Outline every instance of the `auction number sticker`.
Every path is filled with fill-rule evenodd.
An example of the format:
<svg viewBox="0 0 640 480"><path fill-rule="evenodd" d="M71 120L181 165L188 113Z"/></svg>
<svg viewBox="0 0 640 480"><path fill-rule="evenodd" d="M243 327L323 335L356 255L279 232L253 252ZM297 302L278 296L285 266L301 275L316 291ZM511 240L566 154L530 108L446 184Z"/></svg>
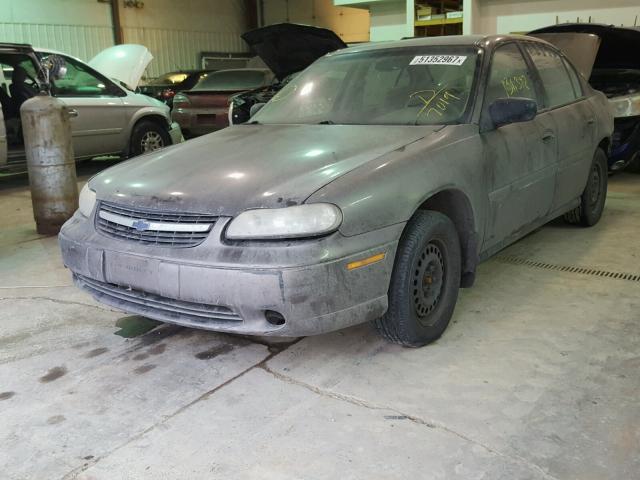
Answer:
<svg viewBox="0 0 640 480"><path fill-rule="evenodd" d="M411 60L410 65L453 65L458 66L462 65L467 58L467 56L453 55L427 55L423 56L416 56Z"/></svg>

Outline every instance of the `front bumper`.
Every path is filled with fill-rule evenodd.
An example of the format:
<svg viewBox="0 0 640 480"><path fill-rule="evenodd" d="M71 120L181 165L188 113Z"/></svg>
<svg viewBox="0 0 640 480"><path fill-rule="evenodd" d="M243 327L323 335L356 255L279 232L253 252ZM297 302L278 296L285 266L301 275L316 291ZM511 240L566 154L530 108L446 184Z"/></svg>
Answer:
<svg viewBox="0 0 640 480"><path fill-rule="evenodd" d="M171 138L172 144L173 145L175 145L179 143L184 142L184 138L180 125L176 122L172 122L169 129L169 133Z"/></svg>
<svg viewBox="0 0 640 480"><path fill-rule="evenodd" d="M62 227L59 237L64 263L73 273L76 284L93 295L97 300L122 310L166 322L216 331L257 335L299 336L323 333L372 320L381 316L387 310L387 292L397 244L403 225L397 225L353 237L345 237L338 233L319 239L290 242L255 242L231 245L225 244L221 235L229 219L220 218L203 244L188 248L146 246L133 241L111 238L97 232L92 221L77 214ZM349 271L346 264L380 253L386 254L382 261ZM265 315L266 310L280 313L286 322L282 325L270 324Z"/></svg>

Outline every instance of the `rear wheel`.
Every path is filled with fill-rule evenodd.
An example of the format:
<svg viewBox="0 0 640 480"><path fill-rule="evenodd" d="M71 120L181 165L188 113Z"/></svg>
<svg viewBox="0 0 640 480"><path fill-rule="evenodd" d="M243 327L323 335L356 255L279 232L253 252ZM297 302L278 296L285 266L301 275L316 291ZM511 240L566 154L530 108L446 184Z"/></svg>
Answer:
<svg viewBox="0 0 640 480"><path fill-rule="evenodd" d="M608 174L608 167L606 154L602 149L598 148L595 153L585 188L581 197L579 206L565 214L564 218L568 223L579 224L585 226L593 226L599 221L603 212L607 194Z"/></svg>
<svg viewBox="0 0 640 480"><path fill-rule="evenodd" d="M130 156L135 156L160 149L171 144L171 138L166 129L158 123L148 120L144 120L137 123L131 135L130 152Z"/></svg>
<svg viewBox="0 0 640 480"><path fill-rule="evenodd" d="M375 321L375 327L382 336L389 340L404 346L417 347L427 344L439 338L449 324L456 303L460 283L461 267L460 243L455 227L448 217L438 212L428 211L418 211L405 228L399 244L389 289L389 308L384 316Z"/></svg>

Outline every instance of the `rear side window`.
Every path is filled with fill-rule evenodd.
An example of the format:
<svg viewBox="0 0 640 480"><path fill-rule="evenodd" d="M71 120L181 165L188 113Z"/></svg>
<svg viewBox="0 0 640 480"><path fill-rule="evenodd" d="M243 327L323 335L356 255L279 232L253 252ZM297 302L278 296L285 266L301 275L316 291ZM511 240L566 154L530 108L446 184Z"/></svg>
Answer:
<svg viewBox="0 0 640 480"><path fill-rule="evenodd" d="M526 49L539 73L545 92L545 105L549 108L554 108L574 101L578 97L575 92L573 83L570 77L564 62L560 55L545 46L532 43L527 43Z"/></svg>
<svg viewBox="0 0 640 480"><path fill-rule="evenodd" d="M511 43L496 49L493 56L488 84L485 99L485 105L488 107L495 99L513 97L528 98L539 102L531 73L519 49L515 43Z"/></svg>
<svg viewBox="0 0 640 480"><path fill-rule="evenodd" d="M568 73L577 98L584 96L583 95L582 87L577 74L574 68L567 60L563 58L563 62Z"/></svg>

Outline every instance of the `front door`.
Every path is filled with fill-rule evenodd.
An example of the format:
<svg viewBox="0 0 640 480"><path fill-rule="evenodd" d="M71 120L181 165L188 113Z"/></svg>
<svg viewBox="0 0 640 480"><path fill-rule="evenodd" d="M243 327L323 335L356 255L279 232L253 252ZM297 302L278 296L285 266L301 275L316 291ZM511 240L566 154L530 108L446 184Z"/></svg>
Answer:
<svg viewBox="0 0 640 480"><path fill-rule="evenodd" d="M496 128L483 128L482 137L489 189L489 212L483 249L496 249L525 234L546 217L551 209L554 196L557 161L557 132L552 118L548 114L540 113L531 121L511 124ZM516 42L497 47L493 54L483 108L483 124L487 124L488 109L492 102L499 98L521 97L533 99L540 104L539 88Z"/></svg>
<svg viewBox="0 0 640 480"><path fill-rule="evenodd" d="M586 183L595 149L595 113L585 97L576 73L572 66L556 52L546 46L531 42L526 44L526 50L537 70L544 89L545 110L553 117L558 133L558 169L554 205L554 209L564 209L581 195Z"/></svg>
<svg viewBox="0 0 640 480"><path fill-rule="evenodd" d="M124 137L126 119L121 90L110 81L86 65L72 58L64 57L68 71L64 78L55 81L52 88L52 94L63 101L67 105L71 118L71 123L74 151L76 158L91 157L120 152L126 144Z"/></svg>

